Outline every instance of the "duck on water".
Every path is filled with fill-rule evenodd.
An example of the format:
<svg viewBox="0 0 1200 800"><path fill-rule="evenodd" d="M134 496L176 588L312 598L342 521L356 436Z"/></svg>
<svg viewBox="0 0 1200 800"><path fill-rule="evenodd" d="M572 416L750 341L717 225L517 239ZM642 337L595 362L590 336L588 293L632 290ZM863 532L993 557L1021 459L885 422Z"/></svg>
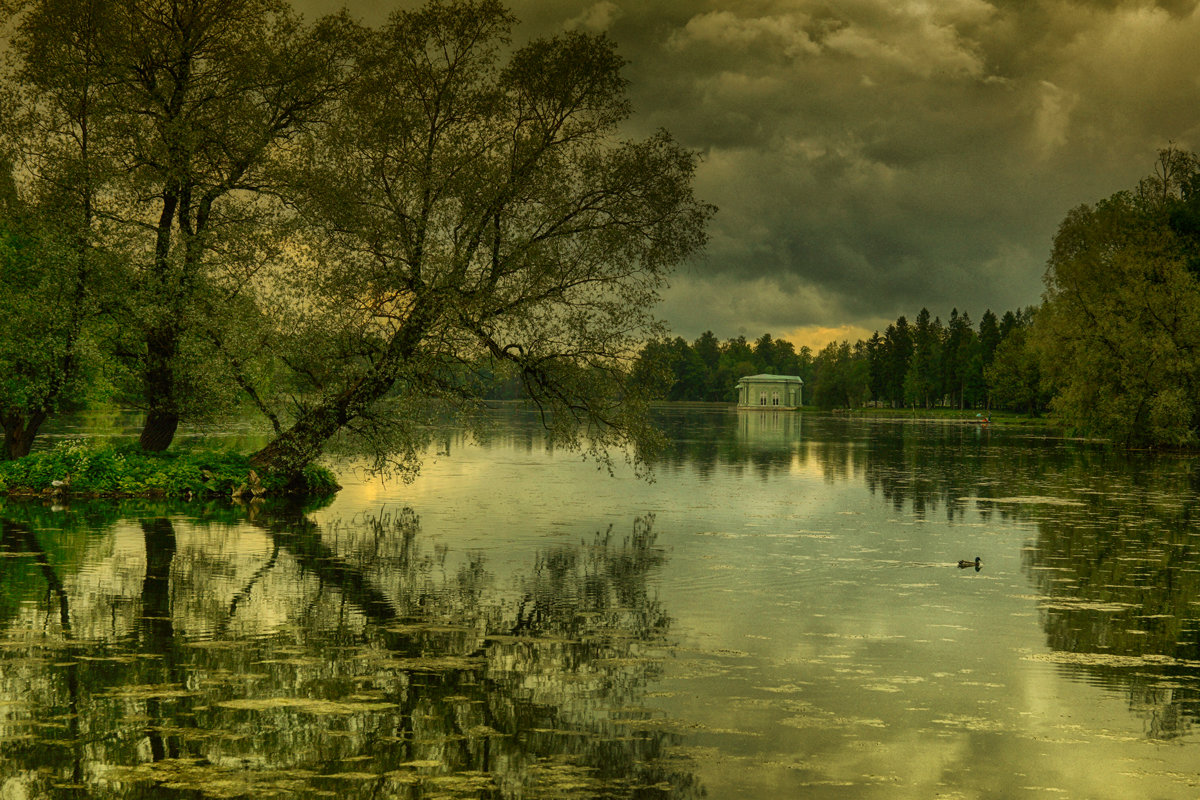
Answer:
<svg viewBox="0 0 1200 800"><path fill-rule="evenodd" d="M981 568L981 559L977 556L974 561L962 560L958 560L958 568L963 569L972 567L978 572Z"/></svg>

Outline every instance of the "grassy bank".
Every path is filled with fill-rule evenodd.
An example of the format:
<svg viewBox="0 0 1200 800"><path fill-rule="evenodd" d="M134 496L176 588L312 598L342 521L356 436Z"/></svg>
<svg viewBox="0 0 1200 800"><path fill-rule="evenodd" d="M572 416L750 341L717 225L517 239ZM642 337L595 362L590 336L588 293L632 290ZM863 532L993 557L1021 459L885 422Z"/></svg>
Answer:
<svg viewBox="0 0 1200 800"><path fill-rule="evenodd" d="M340 488L332 472L322 466L310 465L298 476L254 472L246 455L225 452L193 451L145 453L135 445L93 447L80 441L67 441L48 451L34 453L23 458L0 463L0 494L17 496L131 497L218 498L294 495L331 495Z"/></svg>
<svg viewBox="0 0 1200 800"><path fill-rule="evenodd" d="M1036 416L1006 411L983 411L942 408L906 408L902 409L870 408L840 409L833 411L822 411L815 408L806 407L802 409L807 413L829 414L857 418L946 421L951 422L976 422L983 418L989 419L990 424L1016 425L1056 429L1060 427L1051 419L1044 416Z"/></svg>

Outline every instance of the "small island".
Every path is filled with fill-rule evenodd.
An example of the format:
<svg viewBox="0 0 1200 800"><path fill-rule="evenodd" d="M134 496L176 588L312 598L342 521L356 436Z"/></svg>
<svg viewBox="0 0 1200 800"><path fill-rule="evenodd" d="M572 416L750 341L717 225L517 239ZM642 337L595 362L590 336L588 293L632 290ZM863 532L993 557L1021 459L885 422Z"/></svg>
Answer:
<svg viewBox="0 0 1200 800"><path fill-rule="evenodd" d="M0 462L0 494L15 498L113 498L142 497L190 500L225 499L250 499L285 496L326 497L340 489L332 470L312 463L295 473L254 469L248 456L235 453L211 451L171 451L159 453L145 452L135 444L93 446L83 440L68 440L48 450L38 451L19 459Z"/></svg>

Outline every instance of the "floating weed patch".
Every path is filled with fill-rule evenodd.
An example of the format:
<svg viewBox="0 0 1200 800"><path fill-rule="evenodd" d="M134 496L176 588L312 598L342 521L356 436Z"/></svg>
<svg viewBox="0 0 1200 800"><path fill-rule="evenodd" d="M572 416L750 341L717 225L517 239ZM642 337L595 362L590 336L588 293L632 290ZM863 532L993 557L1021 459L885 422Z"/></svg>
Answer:
<svg viewBox="0 0 1200 800"><path fill-rule="evenodd" d="M787 698L782 699L770 698L755 698L744 697L740 698L730 698L728 702L729 708L746 709L765 709L783 711L790 713L810 712L815 708L812 704L804 701Z"/></svg>
<svg viewBox="0 0 1200 800"><path fill-rule="evenodd" d="M838 730L858 727L884 728L888 727L882 720L870 718L860 718L839 716L826 712L789 717L781 720L781 724L798 729Z"/></svg>
<svg viewBox="0 0 1200 800"><path fill-rule="evenodd" d="M598 658L594 660L595 665L613 668L614 667L625 667L654 666L661 665L665 660L660 657L649 657L651 656L639 657L634 656L626 657L614 657Z"/></svg>
<svg viewBox="0 0 1200 800"><path fill-rule="evenodd" d="M1087 610L1105 613L1119 613L1138 607L1130 603L1090 601L1056 597L1054 598L1039 598L1039 604L1043 609L1068 611L1079 610Z"/></svg>
<svg viewBox="0 0 1200 800"><path fill-rule="evenodd" d="M1089 653L1078 653L1058 651L1049 653L1030 654L1022 657L1027 661L1071 665L1118 667L1123 668L1153 666L1185 666L1193 668L1200 667L1200 661L1174 658L1170 656L1151 654L1139 656L1129 656L1113 654Z"/></svg>
<svg viewBox="0 0 1200 800"><path fill-rule="evenodd" d="M741 729L709 726L703 723L669 718L654 718L634 719L611 719L611 724L637 730L654 730L678 735L693 734L728 735L752 737L764 737L766 733L759 731L750 731Z"/></svg>
<svg viewBox="0 0 1200 800"><path fill-rule="evenodd" d="M180 643L182 647L213 650L240 650L245 648L245 642L233 640L203 639L196 639L194 640L187 640Z"/></svg>
<svg viewBox="0 0 1200 800"><path fill-rule="evenodd" d="M561 796L565 793L574 792L589 794L594 790L598 794L604 787L597 779L593 768L569 764L561 764L542 762L534 765L530 770L530 788L537 793L532 796ZM539 793L550 789L551 794L545 795Z"/></svg>
<svg viewBox="0 0 1200 800"><path fill-rule="evenodd" d="M448 655L423 657L379 659L375 665L383 669L391 669L404 672L426 672L431 673L461 671L476 669L484 666L485 662L482 658Z"/></svg>
<svg viewBox="0 0 1200 800"><path fill-rule="evenodd" d="M773 687L765 686L754 687L761 691L781 694L793 694L805 691L804 686L793 684L786 684ZM811 686L810 683L805 685Z"/></svg>
<svg viewBox="0 0 1200 800"><path fill-rule="evenodd" d="M294 656L283 658L270 658L257 660L252 663L256 666L280 666L303 667L316 667L326 662L325 658L310 656Z"/></svg>
<svg viewBox="0 0 1200 800"><path fill-rule="evenodd" d="M192 727L168 726L150 726L147 730L163 737L177 737L182 740L189 741L226 740L226 732Z"/></svg>
<svg viewBox="0 0 1200 800"><path fill-rule="evenodd" d="M977 502L983 503L1029 505L1073 506L1080 507L1086 505L1079 501L1062 498L1046 496L1028 495L1026 496L1018 496L995 498L977 498Z"/></svg>
<svg viewBox="0 0 1200 800"><path fill-rule="evenodd" d="M97 696L112 699L129 699L133 700L156 699L172 699L196 696L197 692L187 690L178 684L162 684L158 685L131 685L109 690L98 694Z"/></svg>
<svg viewBox="0 0 1200 800"><path fill-rule="evenodd" d="M232 710L254 711L295 710L305 713L325 715L350 715L367 712L389 711L398 708L397 704L384 702L338 701L318 699L289 697L258 698L248 698L236 699L215 703L219 707Z"/></svg>
<svg viewBox="0 0 1200 800"><path fill-rule="evenodd" d="M590 738L596 736L593 732L585 730L561 729L537 727L530 727L525 729L526 732L544 734L556 736L574 736Z"/></svg>
<svg viewBox="0 0 1200 800"><path fill-rule="evenodd" d="M199 796L223 799L246 797L309 796L310 782L317 774L301 769L253 771L244 767L215 765L205 758L184 759L180 758L148 762L132 766L115 766L103 773L106 780L134 783L154 782L167 789L195 793Z"/></svg>
<svg viewBox="0 0 1200 800"><path fill-rule="evenodd" d="M444 798L475 798L494 791L496 787L495 781L489 776L478 773L458 773L453 775L437 776L432 776L419 781L423 788L427 788L438 793L424 795L431 800L440 800Z"/></svg>
<svg viewBox="0 0 1200 800"><path fill-rule="evenodd" d="M382 630L394 633L413 635L433 633L446 634L476 634L476 628L458 625L427 623L393 623L382 626Z"/></svg>
<svg viewBox="0 0 1200 800"><path fill-rule="evenodd" d="M976 716L958 715L950 715L945 717L931 720L931 724L963 730L978 732L998 732L1008 730L1008 726L998 720L988 719Z"/></svg>

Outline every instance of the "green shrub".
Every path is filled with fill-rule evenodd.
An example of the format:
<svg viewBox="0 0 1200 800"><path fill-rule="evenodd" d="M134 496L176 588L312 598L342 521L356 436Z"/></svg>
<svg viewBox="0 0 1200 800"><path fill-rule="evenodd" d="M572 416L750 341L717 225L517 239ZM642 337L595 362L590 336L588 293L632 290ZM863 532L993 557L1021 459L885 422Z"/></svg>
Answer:
<svg viewBox="0 0 1200 800"><path fill-rule="evenodd" d="M48 451L38 452L17 460L0 463L0 493L39 493L56 490L72 494L100 496L228 497L245 484L252 469L248 457L235 453L204 451L146 453L135 445L91 447L82 440L66 440ZM340 488L332 472L322 466L310 465L299 475L269 474L258 475L266 495L298 494L320 496L331 495Z"/></svg>

